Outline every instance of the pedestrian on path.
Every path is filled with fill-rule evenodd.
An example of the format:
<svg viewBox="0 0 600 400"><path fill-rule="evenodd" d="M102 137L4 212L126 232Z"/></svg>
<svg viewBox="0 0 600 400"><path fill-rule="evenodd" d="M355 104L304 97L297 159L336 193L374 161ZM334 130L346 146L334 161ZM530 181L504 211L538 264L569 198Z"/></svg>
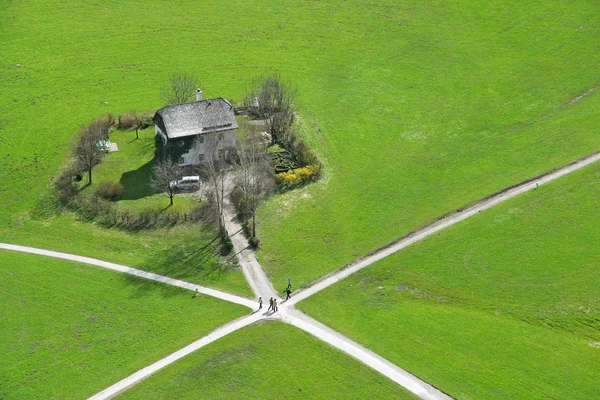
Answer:
<svg viewBox="0 0 600 400"><path fill-rule="evenodd" d="M286 294L286 300L285 298L286 302L289 298L290 300L291 294L291 289L289 287L285 290Z"/></svg>
<svg viewBox="0 0 600 400"><path fill-rule="evenodd" d="M276 312L278 311L277 300L275 299L273 299L273 311Z"/></svg>
<svg viewBox="0 0 600 400"><path fill-rule="evenodd" d="M270 299L270 305L267 311L267 312L271 311L274 307L274 300L272 296Z"/></svg>
<svg viewBox="0 0 600 400"><path fill-rule="evenodd" d="M291 279L288 279L288 284L286 290L287 292L288 288L290 291L292 288L292 284Z"/></svg>
<svg viewBox="0 0 600 400"><path fill-rule="evenodd" d="M258 307L259 310L262 309L263 305L263 302L262 297L259 297L258 301L259 305L259 309Z"/></svg>

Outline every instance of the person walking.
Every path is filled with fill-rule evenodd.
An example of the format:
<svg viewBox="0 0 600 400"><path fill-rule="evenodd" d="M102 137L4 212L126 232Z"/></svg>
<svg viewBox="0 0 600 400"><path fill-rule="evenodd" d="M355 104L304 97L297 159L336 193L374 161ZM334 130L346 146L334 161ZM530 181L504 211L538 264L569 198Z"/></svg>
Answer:
<svg viewBox="0 0 600 400"><path fill-rule="evenodd" d="M286 290L287 292L288 288L291 292L292 286L292 284L291 279L288 279L288 284Z"/></svg>
<svg viewBox="0 0 600 400"><path fill-rule="evenodd" d="M286 299L285 299L286 301L290 299L291 295L291 290L292 289L288 288L285 290L286 294Z"/></svg>
<svg viewBox="0 0 600 400"><path fill-rule="evenodd" d="M273 299L273 311L276 312L278 311L277 302L277 300L275 299Z"/></svg>
<svg viewBox="0 0 600 400"><path fill-rule="evenodd" d="M274 307L274 300L272 296L270 299L270 305L267 311L271 311Z"/></svg>
<svg viewBox="0 0 600 400"><path fill-rule="evenodd" d="M263 302L262 297L259 297L258 301L259 305L259 308L257 309L261 310L263 306Z"/></svg>

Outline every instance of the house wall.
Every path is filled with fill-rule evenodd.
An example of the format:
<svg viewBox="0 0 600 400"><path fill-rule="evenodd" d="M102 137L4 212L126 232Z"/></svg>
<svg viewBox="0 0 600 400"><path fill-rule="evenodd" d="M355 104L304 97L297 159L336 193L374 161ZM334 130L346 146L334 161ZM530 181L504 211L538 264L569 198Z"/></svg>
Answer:
<svg viewBox="0 0 600 400"><path fill-rule="evenodd" d="M155 126L155 131L157 135L161 136L161 139L162 137L164 143L166 144L168 139L166 135L156 123Z"/></svg>
<svg viewBox="0 0 600 400"><path fill-rule="evenodd" d="M182 157L184 165L192 165L201 164L209 159L209 154L212 150L215 154L214 158L218 160L227 157L227 153L236 149L236 130L234 129L224 131L209 133L198 135L197 139L191 149Z"/></svg>

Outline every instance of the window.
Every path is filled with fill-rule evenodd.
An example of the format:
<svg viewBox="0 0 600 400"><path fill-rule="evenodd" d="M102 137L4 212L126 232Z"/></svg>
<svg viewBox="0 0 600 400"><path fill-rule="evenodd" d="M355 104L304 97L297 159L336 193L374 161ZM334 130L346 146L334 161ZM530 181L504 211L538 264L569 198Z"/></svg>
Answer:
<svg viewBox="0 0 600 400"><path fill-rule="evenodd" d="M202 163L204 160L204 154L199 154L198 157L198 162Z"/></svg>
<svg viewBox="0 0 600 400"><path fill-rule="evenodd" d="M223 133L219 133L218 135L218 139L219 141L223 140L224 136Z"/></svg>

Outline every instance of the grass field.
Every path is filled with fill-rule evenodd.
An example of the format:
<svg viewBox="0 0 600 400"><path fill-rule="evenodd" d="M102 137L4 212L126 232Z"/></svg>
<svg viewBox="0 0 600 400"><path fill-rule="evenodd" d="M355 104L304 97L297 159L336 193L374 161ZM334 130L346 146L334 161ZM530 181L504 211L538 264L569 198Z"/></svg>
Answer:
<svg viewBox="0 0 600 400"><path fill-rule="evenodd" d="M189 291L80 264L1 250L0 265L0 370L0 399L78 399L85 398L199 338L215 328L246 313L246 308L205 296L194 298Z"/></svg>
<svg viewBox="0 0 600 400"><path fill-rule="evenodd" d="M67 214L55 215L49 194L51 179L67 156L76 131L104 113L160 109L159 89L173 72L186 71L198 75L205 97L240 99L255 76L277 71L298 86L302 135L325 163L325 174L321 182L273 198L259 209L257 221L262 248L258 255L277 288L291 278L296 288L439 216L500 189L598 150L600 93L593 91L573 104L569 102L598 84L600 17L595 0L510 0L500 3L469 0L427 1L284 1L202 2L183 0L174 4L151 0L142 4L130 0L95 2L31 0L5 3L0 10L0 191L0 237L4 241L83 254L156 271L242 293L250 293L239 270L231 270L197 255L213 234L187 226L136 233L98 227ZM467 325L476 320L499 344L512 338L505 331L519 330L526 338L515 344L516 357L528 353L527 336L544 351L554 339L562 353L539 352L539 370L527 371L516 384L508 372L509 354L498 356L497 376L478 374L471 388L457 371L480 371L468 356L487 356L485 343L473 346L454 330L446 349L465 347L465 364L436 373L427 360L445 360L443 348L433 343L423 358L386 354L395 361L418 372L459 395L479 397L501 387L521 398L526 384L555 377L543 372L573 362L555 382L581 382L584 398L592 388L585 378L596 371L584 365L596 349L578 342L588 327L551 329L541 326L529 312L513 304L509 315L490 315L489 302L500 290L491 284L467 291L457 287L442 289L459 298L488 289L490 294L471 307L460 302L420 305L434 300L404 299L414 306L413 329L399 323L393 328L415 340L436 334L424 316L436 309L443 321ZM589 239L575 232L565 251L578 251ZM381 299L370 292L366 301L359 293L348 297L348 307ZM385 351L394 336L386 332L369 338ZM565 383L553 392L545 386L537 392L559 397L568 391ZM429 270L414 276L426 283L436 278ZM367 316L383 323L395 310ZM512 267L496 273L510 283ZM334 326L350 318L341 310ZM374 281L385 279L386 274L369 277ZM583 204L576 213L584 221Z"/></svg>
<svg viewBox="0 0 600 400"><path fill-rule="evenodd" d="M217 241L211 243L215 234L203 230L194 224L184 224L169 228L164 228L138 232L129 232L117 229L106 229L79 220L71 214L65 214L58 217L46 218L39 220L18 221L1 233L2 242L31 246L87 256L109 261L208 286L249 297L254 297L241 269L234 259L226 263L219 256L220 249ZM1 260L4 253L0 253Z"/></svg>
<svg viewBox="0 0 600 400"><path fill-rule="evenodd" d="M107 154L102 163L94 170L93 185L83 190L87 192L95 192L98 184L103 181L118 182L123 185L123 194L117 204L121 209L134 211L155 210L162 210L166 213L188 213L200 202L189 195L176 195L174 199L174 205L169 207L169 198L164 194L155 194L150 185L155 146L154 142L155 132L153 128L138 131L139 139L136 139L135 132L116 130L110 133L110 140L118 145L119 151Z"/></svg>
<svg viewBox="0 0 600 400"><path fill-rule="evenodd" d="M600 391L600 349L599 248L600 166L594 165L472 217L383 260L299 304L300 308L457 398L466 399L497 399L594 398Z"/></svg>
<svg viewBox="0 0 600 400"><path fill-rule="evenodd" d="M595 92L566 107L569 101L597 84L599 19L594 0L558 1L510 1L499 4L461 0L441 2L344 2L285 2L203 3L183 1L174 6L151 0L142 7L131 1L85 3L35 0L8 4L0 12L1 61L0 181L3 204L0 219L8 225L44 202L48 182L68 152L67 146L77 129L108 110L116 114L133 109L150 110L162 107L158 91L171 72L187 70L199 76L206 97L221 96L239 100L255 75L277 70L297 85L302 118L310 128L307 139L326 162L326 178L319 184L275 198L259 211L259 231L264 248L260 256L276 282L291 277L301 285L434 218L503 187L597 150L600 144L596 130L599 95ZM28 220L35 230L40 223Z"/></svg>
<svg viewBox="0 0 600 400"><path fill-rule="evenodd" d="M161 371L119 397L119 399L162 399L167 397L171 399L315 399L354 399L377 398L410 399L416 398L385 377L305 333L279 322L268 322L253 325L224 338L190 355Z"/></svg>

